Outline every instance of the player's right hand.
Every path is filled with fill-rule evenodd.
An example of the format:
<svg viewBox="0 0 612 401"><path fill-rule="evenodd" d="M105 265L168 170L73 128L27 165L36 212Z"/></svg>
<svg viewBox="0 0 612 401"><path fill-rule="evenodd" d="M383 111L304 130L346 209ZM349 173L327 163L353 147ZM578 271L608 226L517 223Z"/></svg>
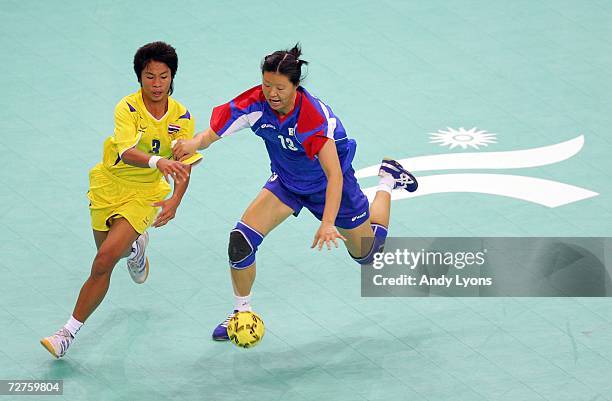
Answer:
<svg viewBox="0 0 612 401"><path fill-rule="evenodd" d="M338 232L337 228L333 224L322 222L319 228L315 234L311 249L317 247L320 252L324 244L326 245L328 250L331 250L331 243L333 243L337 249L338 245L336 239L340 239L346 242L346 238Z"/></svg>
<svg viewBox="0 0 612 401"><path fill-rule="evenodd" d="M195 138L187 140L178 140L172 149L174 158L176 160L181 160L185 158L185 156L190 156L195 153L198 149L198 140Z"/></svg>
<svg viewBox="0 0 612 401"><path fill-rule="evenodd" d="M178 161L168 160L163 158L157 161L157 167L162 173L165 179L169 182L169 176L176 182L182 182L187 180L189 176L189 167Z"/></svg>

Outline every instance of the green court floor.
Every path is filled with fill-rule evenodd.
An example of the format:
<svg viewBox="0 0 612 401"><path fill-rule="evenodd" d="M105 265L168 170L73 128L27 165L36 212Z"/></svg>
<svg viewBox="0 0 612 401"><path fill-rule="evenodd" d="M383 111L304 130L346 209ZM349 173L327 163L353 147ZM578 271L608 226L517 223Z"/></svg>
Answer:
<svg viewBox="0 0 612 401"><path fill-rule="evenodd" d="M199 130L207 127L211 109L259 82L259 63L264 55L301 41L309 72L304 86L332 107L359 146L354 163L364 189L377 185L367 171L385 156L401 159L422 179L422 195L393 201L391 236L612 236L611 128L612 124L612 2L555 0L309 1L84 1L2 0L0 10L0 80L4 94L0 99L0 145L3 157L0 179L0 379L64 379L64 396L22 396L18 400L229 400L599 401L612 400L612 304L608 298L361 298L359 268L342 249L319 253L308 249L318 222L305 211L270 234L260 248L253 304L267 325L265 340L250 351L209 340L212 328L229 312L233 302L226 258L228 233L270 174L264 144L247 130L215 144L197 168L176 219L165 228L151 231L149 281L140 287L132 283L122 261L115 270L107 299L87 322L65 358L56 361L37 343L67 321L95 253L86 198L88 169L101 159L103 140L113 132L113 106L122 97L139 89L131 62L137 47L159 39L175 45L180 58L174 96L190 109ZM473 191L474 182L452 174L493 174L536 178L547 185L506 186L511 195ZM476 166L452 165L459 155L470 153L473 161L489 152L515 152L545 147L535 158L516 153L494 154L490 163ZM449 181L461 182L454 192L443 191ZM556 152L563 143L569 149L562 158ZM515 164L494 164L505 157Z"/></svg>

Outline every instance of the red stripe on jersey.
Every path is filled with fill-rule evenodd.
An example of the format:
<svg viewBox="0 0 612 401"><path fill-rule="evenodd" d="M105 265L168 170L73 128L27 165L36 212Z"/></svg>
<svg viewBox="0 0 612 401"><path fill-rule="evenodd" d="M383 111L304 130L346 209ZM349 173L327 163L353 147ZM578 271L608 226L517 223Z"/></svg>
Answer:
<svg viewBox="0 0 612 401"><path fill-rule="evenodd" d="M210 124L211 129L216 133L218 133L224 128L227 123L231 118L231 108L229 103L224 104L214 108L211 115Z"/></svg>
<svg viewBox="0 0 612 401"><path fill-rule="evenodd" d="M325 121L325 117L311 102L308 96L303 96L303 99L298 119L297 128L299 133L304 133L320 128ZM325 133L321 134L325 136Z"/></svg>
<svg viewBox="0 0 612 401"><path fill-rule="evenodd" d="M233 101L236 107L243 110L247 108L254 103L260 102L265 100L261 86L262 85L258 85L244 92L233 99Z"/></svg>
<svg viewBox="0 0 612 401"><path fill-rule="evenodd" d="M234 99L227 103L221 105L214 108L210 117L210 128L217 133L224 128L232 117L232 110L231 103L234 102L234 107L240 110L244 110L254 103L260 102L266 100L261 89L261 85L257 85L235 97Z"/></svg>
<svg viewBox="0 0 612 401"><path fill-rule="evenodd" d="M307 138L302 145L308 158L312 160L314 159L315 155L317 155L325 144L328 139L321 130L315 134Z"/></svg>
<svg viewBox="0 0 612 401"><path fill-rule="evenodd" d="M244 92L236 97L231 101L222 105L218 106L213 109L210 121L210 126L217 134L224 128L232 117L231 102L233 102L235 107L240 110L245 110L252 104L265 100L260 84Z"/></svg>

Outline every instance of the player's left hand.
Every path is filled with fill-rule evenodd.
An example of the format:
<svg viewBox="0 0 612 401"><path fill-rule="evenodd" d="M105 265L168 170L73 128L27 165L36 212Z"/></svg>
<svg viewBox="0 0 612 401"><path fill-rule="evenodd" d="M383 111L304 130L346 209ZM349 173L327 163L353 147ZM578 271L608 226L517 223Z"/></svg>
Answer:
<svg viewBox="0 0 612 401"><path fill-rule="evenodd" d="M189 140L183 140L183 139L172 141L171 147L172 147L173 156L175 160L181 161L189 157L195 153L198 149L198 143L197 139L193 138Z"/></svg>
<svg viewBox="0 0 612 401"><path fill-rule="evenodd" d="M336 239L340 239L346 241L345 237L341 235L333 224L329 223L322 222L319 228L315 234L311 249L317 247L320 252L324 244L326 245L328 250L331 250L331 241L338 249L338 244Z"/></svg>
<svg viewBox="0 0 612 401"><path fill-rule="evenodd" d="M161 207L161 211L160 211L152 225L157 228L163 226L175 217L179 202L172 197L171 198L160 201L153 204L153 206L157 207Z"/></svg>

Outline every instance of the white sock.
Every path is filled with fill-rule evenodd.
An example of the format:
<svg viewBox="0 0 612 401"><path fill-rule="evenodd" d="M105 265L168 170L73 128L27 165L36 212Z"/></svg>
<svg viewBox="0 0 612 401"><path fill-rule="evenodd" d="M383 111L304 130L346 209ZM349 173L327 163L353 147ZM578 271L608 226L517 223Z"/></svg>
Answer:
<svg viewBox="0 0 612 401"><path fill-rule="evenodd" d="M250 311L252 310L250 302L251 302L251 294L250 294L246 296L242 296L234 295L235 299L235 303L234 310L241 311Z"/></svg>
<svg viewBox="0 0 612 401"><path fill-rule="evenodd" d="M390 193L391 193L395 185L395 180L392 175L385 174L380 178L378 188L377 186L377 191L384 191Z"/></svg>
<svg viewBox="0 0 612 401"><path fill-rule="evenodd" d="M70 318L64 326L72 335L74 338L82 326L84 324L83 323L77 320L72 316Z"/></svg>

